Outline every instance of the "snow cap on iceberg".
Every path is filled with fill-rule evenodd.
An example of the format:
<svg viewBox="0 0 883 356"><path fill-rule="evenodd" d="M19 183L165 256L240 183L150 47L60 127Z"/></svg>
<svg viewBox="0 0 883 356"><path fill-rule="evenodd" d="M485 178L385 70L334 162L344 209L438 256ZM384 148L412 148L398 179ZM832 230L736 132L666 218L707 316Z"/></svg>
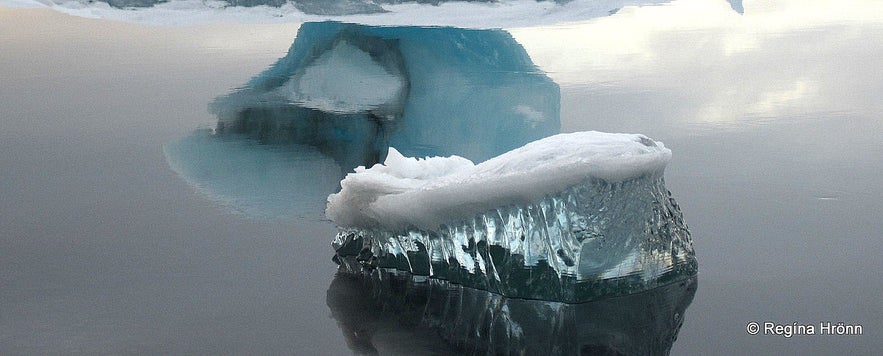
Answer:
<svg viewBox="0 0 883 356"><path fill-rule="evenodd" d="M613 183L643 176L660 176L671 157L671 151L662 144L640 134L619 134L590 131L556 135L533 142L476 165L467 159L456 156L419 159L404 157L392 147L384 164L377 164L370 168L358 167L341 181L341 191L328 197L326 216L339 226L345 227L399 230L413 227L429 230L502 206L534 202L546 195L553 194L591 178L600 179Z"/></svg>

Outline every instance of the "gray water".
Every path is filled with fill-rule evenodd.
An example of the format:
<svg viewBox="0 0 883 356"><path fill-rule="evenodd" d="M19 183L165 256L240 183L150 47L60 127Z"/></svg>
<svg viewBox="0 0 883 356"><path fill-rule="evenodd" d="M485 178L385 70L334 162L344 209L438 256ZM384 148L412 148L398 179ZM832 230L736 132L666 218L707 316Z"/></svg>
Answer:
<svg viewBox="0 0 883 356"><path fill-rule="evenodd" d="M215 121L205 108L212 99L237 88L286 53L299 25L261 25L158 27L70 17L45 10L0 10L0 354L97 353L352 354L328 301L336 270L329 242L337 230L328 222L312 218L254 219L206 198L169 169L161 147ZM683 9L682 5L630 11L590 22L510 31L540 67L561 86L563 131L593 130L642 133L665 143L675 155L666 172L666 185L678 200L691 231L699 264L699 286L671 352L675 354L836 353L873 354L882 348L883 317L880 226L883 215L883 145L878 137L883 128L883 64L883 19L868 1L839 7L822 2L805 6L747 3L744 16L724 16ZM863 325L863 335L748 335L746 323L813 324L826 321Z"/></svg>

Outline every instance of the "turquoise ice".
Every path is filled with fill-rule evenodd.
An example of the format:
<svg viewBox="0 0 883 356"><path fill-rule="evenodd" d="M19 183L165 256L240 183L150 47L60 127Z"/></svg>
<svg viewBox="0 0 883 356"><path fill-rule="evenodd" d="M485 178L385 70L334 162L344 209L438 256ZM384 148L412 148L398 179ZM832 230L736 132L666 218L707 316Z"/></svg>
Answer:
<svg viewBox="0 0 883 356"><path fill-rule="evenodd" d="M268 143L289 142L313 145L337 160L347 169L379 162L385 157L387 147L392 146L407 156L444 156L456 154L479 162L530 142L559 132L559 87L534 65L524 49L507 32L500 30L473 30L445 27L385 27L326 22L303 24L289 52L269 69L255 77L239 90L212 103L211 110L219 116L219 133L244 133Z"/></svg>

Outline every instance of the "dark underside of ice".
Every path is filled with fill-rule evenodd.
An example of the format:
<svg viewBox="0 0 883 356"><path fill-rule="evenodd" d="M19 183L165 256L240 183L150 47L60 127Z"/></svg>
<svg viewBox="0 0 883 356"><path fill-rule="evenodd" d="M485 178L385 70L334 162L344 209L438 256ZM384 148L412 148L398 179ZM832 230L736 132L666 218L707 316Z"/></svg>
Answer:
<svg viewBox="0 0 883 356"><path fill-rule="evenodd" d="M698 285L695 277L641 293L577 304L511 298L434 279L415 280L403 272L375 270L369 273L338 273L328 290L326 301L352 350L360 354L439 354L449 352L460 354L491 355L661 355L669 352L684 321L684 312L691 302Z"/></svg>

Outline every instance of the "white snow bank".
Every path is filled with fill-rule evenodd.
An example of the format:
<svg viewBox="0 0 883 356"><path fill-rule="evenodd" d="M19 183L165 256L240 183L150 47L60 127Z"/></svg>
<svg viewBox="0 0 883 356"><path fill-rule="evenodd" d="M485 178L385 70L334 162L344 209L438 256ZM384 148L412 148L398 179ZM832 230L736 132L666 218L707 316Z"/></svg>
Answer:
<svg viewBox="0 0 883 356"><path fill-rule="evenodd" d="M616 182L645 175L660 176L671 157L671 151L660 142L656 142L643 135L606 133L591 131L557 135L533 142L476 165L464 158L456 156L419 159L404 157L392 147L384 164L378 164L370 168L358 167L341 182L342 191L328 197L326 216L341 227L378 228L397 230L412 226L422 229L433 230L443 223L449 223L510 204L524 204L538 201L545 195L559 192L591 177Z"/></svg>
<svg viewBox="0 0 883 356"><path fill-rule="evenodd" d="M331 16L305 14L289 3L280 7L262 6L250 7L228 6L226 2L215 0L173 0L146 8L114 8L103 2L87 0L0 0L0 7L48 7L67 14L90 18L100 18L142 23L170 25L209 23L291 23L327 20L385 26L449 26L469 28L490 28L523 27L586 20L607 15L622 7L666 3L672 0L575 0L560 4L551 1L521 0L501 0L489 3L452 1L435 5L411 3L382 5L384 13Z"/></svg>

